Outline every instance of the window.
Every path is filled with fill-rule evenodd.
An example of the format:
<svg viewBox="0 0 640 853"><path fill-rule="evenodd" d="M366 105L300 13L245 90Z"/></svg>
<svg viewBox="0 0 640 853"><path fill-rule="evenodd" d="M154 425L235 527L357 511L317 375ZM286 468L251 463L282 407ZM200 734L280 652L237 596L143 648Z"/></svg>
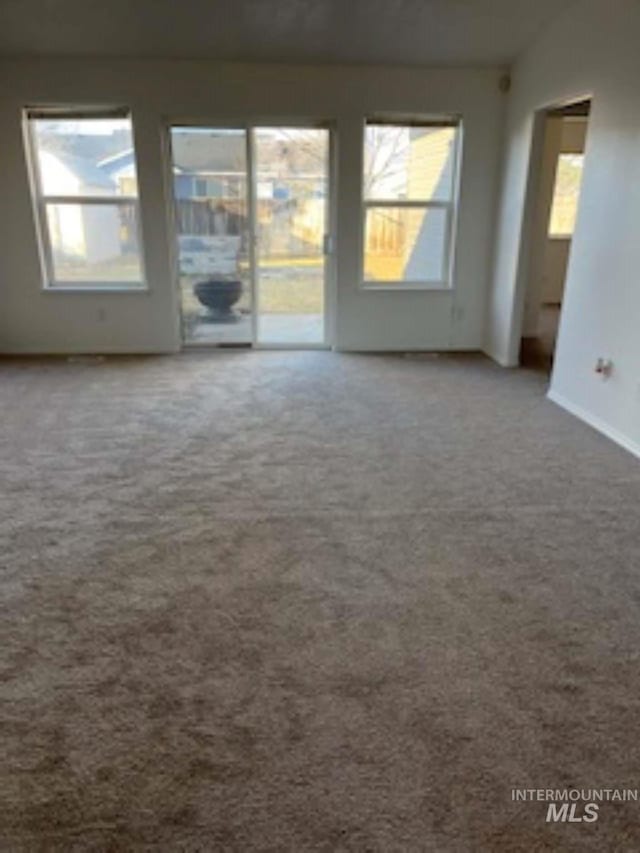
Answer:
<svg viewBox="0 0 640 853"><path fill-rule="evenodd" d="M52 288L98 289L143 288L143 282L136 168L131 119L127 110L95 111L28 109L26 115L32 169L34 201L36 205L46 286Z"/></svg>
<svg viewBox="0 0 640 853"><path fill-rule="evenodd" d="M407 123L372 121L365 126L363 190L364 198L364 287L435 288L451 286L451 261L460 132L460 124L456 119Z"/></svg>
<svg viewBox="0 0 640 853"><path fill-rule="evenodd" d="M549 224L549 236L553 238L570 238L573 234L575 226L584 160L584 155L579 153L564 153L559 155Z"/></svg>
<svg viewBox="0 0 640 853"><path fill-rule="evenodd" d="M208 193L207 183L208 183L206 179L195 179L194 184L195 184L194 191L194 195L197 197L207 197Z"/></svg>

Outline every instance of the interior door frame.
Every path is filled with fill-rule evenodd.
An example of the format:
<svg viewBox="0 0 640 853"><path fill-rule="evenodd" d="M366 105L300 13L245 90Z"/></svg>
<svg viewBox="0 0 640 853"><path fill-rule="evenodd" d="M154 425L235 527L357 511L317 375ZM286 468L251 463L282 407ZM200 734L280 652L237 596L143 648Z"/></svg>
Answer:
<svg viewBox="0 0 640 853"><path fill-rule="evenodd" d="M510 306L510 322L507 361L508 366L518 366L520 362L520 348L524 321L525 303L530 281L532 243L536 218L538 197L542 170L543 150L546 128L546 120L549 113L589 100L593 111L594 96L591 91L537 106L530 116L525 184L522 205L514 286ZM585 147L585 164L588 151L589 122ZM559 316L562 324L562 309ZM569 261L571 256L572 246L569 253Z"/></svg>
<svg viewBox="0 0 640 853"><path fill-rule="evenodd" d="M261 116L246 118L235 117L210 119L204 116L189 119L170 116L164 122L165 177L167 184L167 210L171 235L171 257L181 340L180 349L214 349L221 346L213 342L190 343L185 340L180 283L178 234L173 174L173 157L171 133L173 127L186 127L236 130L244 131L247 156L247 180L248 184L247 205L249 224L249 253L252 311L251 323L252 339L247 348L258 350L324 350L334 348L336 291L335 235L336 207L336 121L306 117ZM328 186L325 215L325 236L323 302L323 341L315 343L260 343L257 336L259 309L257 249L255 157L255 129L277 127L301 129L325 129L328 135L327 178Z"/></svg>

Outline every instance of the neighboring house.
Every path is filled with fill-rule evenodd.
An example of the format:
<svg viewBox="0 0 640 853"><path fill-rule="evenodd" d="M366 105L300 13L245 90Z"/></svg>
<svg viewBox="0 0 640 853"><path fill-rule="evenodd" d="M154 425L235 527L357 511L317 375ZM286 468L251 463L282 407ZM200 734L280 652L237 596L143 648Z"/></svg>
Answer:
<svg viewBox="0 0 640 853"><path fill-rule="evenodd" d="M66 257L82 257L87 263L101 263L119 255L121 243L121 221L118 208L114 206L67 204L48 204L47 211L53 252L62 260ZM111 178L88 160L60 152L40 151L40 171L44 194L50 196L79 196L108 195L114 192L115 186Z"/></svg>
<svg viewBox="0 0 640 853"><path fill-rule="evenodd" d="M97 166L101 173L107 176L117 188L117 192L122 195L135 195L137 186L136 169L135 165L133 148L127 148L120 152L102 159L98 161Z"/></svg>
<svg viewBox="0 0 640 853"><path fill-rule="evenodd" d="M213 163L206 161L207 149L204 145L204 153L190 146L183 154L182 164L173 166L175 195L179 199L206 198L240 198L244 190L245 173L233 168L234 159L232 150L224 151L224 156L215 158ZM98 167L113 180L121 194L127 194L135 187L136 175L133 148L128 148L114 155L104 158L98 162ZM209 160L213 159L209 151ZM208 142L205 137L201 142Z"/></svg>
<svg viewBox="0 0 640 853"><path fill-rule="evenodd" d="M450 202L453 197L453 186L455 163L455 132L449 127L441 128L413 129L410 134L410 140L407 176L407 198L428 198L435 202ZM445 255L444 246L448 227L446 209L433 207L424 212L424 217L406 220L403 258L404 274L408 280L425 278L436 280L445 278L446 271L442 266Z"/></svg>
<svg viewBox="0 0 640 853"><path fill-rule="evenodd" d="M244 235L246 230L246 212L244 204L247 177L235 138L204 135L173 136L175 162L173 166L175 198L178 202L179 234L189 236ZM274 140L272 155L275 168L267 172L263 168L257 186L257 216L270 252L287 252L293 242L316 246L321 242L324 226L323 177L313 172L313 161L293 165L286 160L286 151ZM126 148L96 160L70 152L44 151L41 155L41 169L46 195L105 195L123 196L136 194L136 166L133 147ZM120 254L127 239L126 209L108 206L50 205L49 218L54 252L61 258L81 256L89 264L100 263ZM197 251L187 251L188 240L181 248L181 266L190 269L202 266L202 259ZM304 187L305 201L290 202L293 181ZM206 253L208 258L221 241L213 239ZM285 164L281 175L278 163Z"/></svg>

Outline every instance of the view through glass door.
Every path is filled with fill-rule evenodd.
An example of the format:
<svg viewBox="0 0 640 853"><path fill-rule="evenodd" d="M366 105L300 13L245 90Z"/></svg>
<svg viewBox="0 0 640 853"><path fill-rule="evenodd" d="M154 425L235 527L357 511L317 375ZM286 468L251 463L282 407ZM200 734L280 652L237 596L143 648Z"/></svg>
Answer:
<svg viewBox="0 0 640 853"><path fill-rule="evenodd" d="M248 158L247 132L243 129L230 129L178 126L171 129L172 162L183 338L187 344L250 344L254 340L253 317L253 289L250 244Z"/></svg>
<svg viewBox="0 0 640 853"><path fill-rule="evenodd" d="M174 126L171 130L173 180L177 234L183 338L186 344L245 345L255 343L270 345L318 345L325 341L325 236L327 229L329 186L329 133L328 129L271 127L248 131L244 129Z"/></svg>
<svg viewBox="0 0 640 853"><path fill-rule="evenodd" d="M325 236L328 230L329 164L329 130L320 128L296 128L274 127L254 130L255 176L256 186L255 203L257 282L257 341L266 344L322 344L325 339Z"/></svg>

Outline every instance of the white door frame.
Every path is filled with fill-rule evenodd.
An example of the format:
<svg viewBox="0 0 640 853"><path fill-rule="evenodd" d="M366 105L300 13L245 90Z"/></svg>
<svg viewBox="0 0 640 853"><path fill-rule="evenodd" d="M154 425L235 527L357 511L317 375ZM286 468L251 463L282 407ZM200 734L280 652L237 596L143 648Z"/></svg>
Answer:
<svg viewBox="0 0 640 853"><path fill-rule="evenodd" d="M517 366L520 362L520 349L524 318L525 303L530 281L532 240L535 226L538 195L542 173L543 153L547 116L550 112L589 100L593 106L593 93L587 93L540 106L534 111L531 132L524 200L520 231L514 293L511 305L511 323L508 353L509 364Z"/></svg>

